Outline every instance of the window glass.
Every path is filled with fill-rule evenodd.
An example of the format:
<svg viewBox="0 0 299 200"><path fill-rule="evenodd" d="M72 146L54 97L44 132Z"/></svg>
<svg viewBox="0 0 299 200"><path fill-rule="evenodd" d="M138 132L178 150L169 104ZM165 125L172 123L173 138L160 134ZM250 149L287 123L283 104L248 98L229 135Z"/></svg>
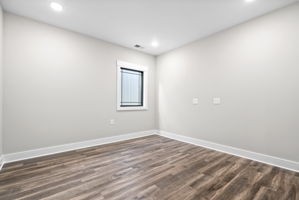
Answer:
<svg viewBox="0 0 299 200"><path fill-rule="evenodd" d="M139 106L143 106L143 72L141 71L123 68L121 68L121 107Z"/></svg>

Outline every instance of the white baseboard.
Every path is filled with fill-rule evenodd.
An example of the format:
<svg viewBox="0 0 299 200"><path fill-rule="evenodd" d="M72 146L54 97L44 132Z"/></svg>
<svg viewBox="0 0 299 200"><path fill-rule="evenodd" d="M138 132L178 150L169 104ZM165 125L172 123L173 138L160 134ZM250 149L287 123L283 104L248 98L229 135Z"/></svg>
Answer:
<svg viewBox="0 0 299 200"><path fill-rule="evenodd" d="M2 154L0 157L0 172L4 164L4 158Z"/></svg>
<svg viewBox="0 0 299 200"><path fill-rule="evenodd" d="M102 138L80 142L62 145L43 148L20 152L15 153L7 154L0 156L0 170L5 163L7 163L39 157L59 153L90 147L106 144L138 138L156 134L165 137L179 141L207 148L241 157L271 165L286 169L297 172L299 172L299 163L297 162L271 156L249 151L233 147L202 140L189 137L168 132L164 131L150 130L146 131L124 134L120 135L111 137Z"/></svg>
<svg viewBox="0 0 299 200"><path fill-rule="evenodd" d="M252 160L271 165L297 172L299 172L299 163L297 162L288 160L259 153L249 151L233 147L219 144L211 142L193 138L176 134L160 130L158 135L165 137L183 142L199 146L218 151L230 154Z"/></svg>
<svg viewBox="0 0 299 200"><path fill-rule="evenodd" d="M80 142L66 144L62 145L43 148L26 151L14 153L6 154L4 154L3 159L3 163L8 163L23 160L54 154L85 148L111 143L133 139L141 137L143 137L156 134L158 132L155 130L148 130L150 131L145 131L132 133L124 134L111 137L99 138L100 139L91 140Z"/></svg>

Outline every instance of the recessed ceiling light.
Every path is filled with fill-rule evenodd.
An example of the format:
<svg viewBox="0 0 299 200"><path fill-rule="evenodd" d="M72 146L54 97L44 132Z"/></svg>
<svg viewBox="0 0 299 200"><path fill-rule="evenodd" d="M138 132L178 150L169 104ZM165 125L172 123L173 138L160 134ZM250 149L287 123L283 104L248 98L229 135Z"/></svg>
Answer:
<svg viewBox="0 0 299 200"><path fill-rule="evenodd" d="M159 45L158 41L157 40L153 40L151 44L153 47L158 47Z"/></svg>
<svg viewBox="0 0 299 200"><path fill-rule="evenodd" d="M245 2L250 3L256 1L254 0L245 0Z"/></svg>
<svg viewBox="0 0 299 200"><path fill-rule="evenodd" d="M61 12L63 10L63 6L60 4L56 2L51 2L50 7L51 5L51 7L54 11Z"/></svg>

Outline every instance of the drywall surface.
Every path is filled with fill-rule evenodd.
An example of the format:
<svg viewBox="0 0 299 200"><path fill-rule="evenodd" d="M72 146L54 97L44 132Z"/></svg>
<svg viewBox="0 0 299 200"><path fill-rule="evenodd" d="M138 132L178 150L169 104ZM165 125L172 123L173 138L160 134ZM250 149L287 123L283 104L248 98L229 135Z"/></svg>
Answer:
<svg viewBox="0 0 299 200"><path fill-rule="evenodd" d="M0 5L0 162L1 160L1 156L3 152L3 116L3 80L3 50L2 52L3 46L3 12L1 4ZM1 162L0 164L1 166Z"/></svg>
<svg viewBox="0 0 299 200"><path fill-rule="evenodd" d="M299 162L299 133L299 43L299 2L293 5L217 34L169 52L157 58L159 113L159 128L162 130L205 140ZM213 105L213 98L221 98L221 104ZM199 98L199 105L192 105L192 98Z"/></svg>
<svg viewBox="0 0 299 200"><path fill-rule="evenodd" d="M155 115L156 111L155 104L155 57L78 34L11 14L5 13L4 18L5 31L4 58L4 141L4 153L10 153L39 148L106 137L133 132L156 129ZM117 81L116 64L117 59L124 61L143 65L149 67L149 111L128 111L116 112ZM115 125L110 125L110 119L115 119Z"/></svg>

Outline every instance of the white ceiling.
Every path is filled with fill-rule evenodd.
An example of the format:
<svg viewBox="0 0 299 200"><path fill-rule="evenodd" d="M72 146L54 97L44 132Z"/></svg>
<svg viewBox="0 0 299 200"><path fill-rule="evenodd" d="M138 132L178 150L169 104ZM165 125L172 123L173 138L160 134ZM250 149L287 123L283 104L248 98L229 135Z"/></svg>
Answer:
<svg viewBox="0 0 299 200"><path fill-rule="evenodd" d="M245 0L52 0L63 4L64 10L60 13L54 12L50 7L51 0L0 0L5 10L10 12L81 33L85 34L123 46L131 48L136 44L139 44L145 48L140 50L154 55L158 55L193 41L207 36L219 31L285 6L298 0L256 0L250 3L246 3ZM155 48L151 46L152 40L157 40L161 46Z"/></svg>

